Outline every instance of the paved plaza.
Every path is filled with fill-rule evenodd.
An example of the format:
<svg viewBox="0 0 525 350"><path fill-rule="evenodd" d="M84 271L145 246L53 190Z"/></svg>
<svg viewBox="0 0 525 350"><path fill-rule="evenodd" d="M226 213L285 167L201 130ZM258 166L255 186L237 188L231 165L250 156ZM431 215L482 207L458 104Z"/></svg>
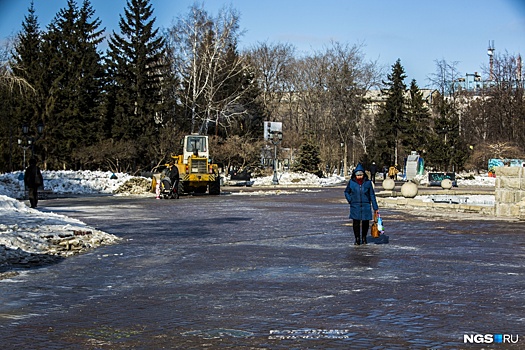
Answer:
<svg viewBox="0 0 525 350"><path fill-rule="evenodd" d="M342 187L319 189L286 189L270 194L236 191L217 196L189 196L176 200L156 200L152 197L100 197L66 198L42 201L40 210L58 213L79 219L96 228L123 238L119 244L108 246L40 268L22 270L19 275L0 281L0 338L4 349L388 349L525 349L525 233L523 222L434 212L409 212L381 209L387 236L365 246L354 246Z"/></svg>

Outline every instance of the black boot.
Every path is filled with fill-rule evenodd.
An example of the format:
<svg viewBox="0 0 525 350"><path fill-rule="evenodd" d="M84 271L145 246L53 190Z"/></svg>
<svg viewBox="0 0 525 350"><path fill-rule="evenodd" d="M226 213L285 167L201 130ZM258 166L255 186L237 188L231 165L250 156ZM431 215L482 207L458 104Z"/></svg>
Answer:
<svg viewBox="0 0 525 350"><path fill-rule="evenodd" d="M366 237L367 233L366 232L362 234L362 244L367 244L367 240Z"/></svg>
<svg viewBox="0 0 525 350"><path fill-rule="evenodd" d="M356 236L355 234L355 241L354 245L360 245L361 243L360 238L358 233Z"/></svg>

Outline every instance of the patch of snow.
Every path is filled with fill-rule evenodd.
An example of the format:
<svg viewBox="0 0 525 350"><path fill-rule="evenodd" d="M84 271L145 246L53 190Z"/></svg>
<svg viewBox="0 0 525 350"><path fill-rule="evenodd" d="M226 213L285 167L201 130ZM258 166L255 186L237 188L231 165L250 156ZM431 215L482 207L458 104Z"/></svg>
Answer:
<svg viewBox="0 0 525 350"><path fill-rule="evenodd" d="M104 193L111 194L129 180L135 177L124 173L113 174L112 172L92 171L42 171L44 182L44 189L51 191L56 194L87 194ZM23 179L23 171L17 171L12 173L0 174L0 194L9 196L15 198L19 198L23 197L24 186ZM116 175L115 179L112 175Z"/></svg>
<svg viewBox="0 0 525 350"><path fill-rule="evenodd" d="M285 172L277 172L277 178L280 186L331 186L339 184L343 184L345 181L344 177L334 175L330 177L326 178L320 178L316 175L309 173ZM273 186L273 175L268 176L255 178L252 180L254 181L253 186Z"/></svg>
<svg viewBox="0 0 525 350"><path fill-rule="evenodd" d="M480 206L493 206L495 203L495 195L427 195L423 196L416 196L414 199L423 201L424 202L447 203L456 204L479 205Z"/></svg>
<svg viewBox="0 0 525 350"><path fill-rule="evenodd" d="M496 178L492 177L488 177L488 175L475 176L470 174L464 175L459 174L456 176L456 180L458 187L476 187L491 186L495 186L495 182ZM428 177L428 173L423 175L418 175L414 177L414 182L418 183L422 186L425 186L429 184Z"/></svg>
<svg viewBox="0 0 525 350"><path fill-rule="evenodd" d="M116 236L97 230L78 220L54 213L43 213L38 210L30 208L20 201L0 194L0 267L10 264L24 266L38 265L55 257L64 257L79 253L101 245L114 243L119 240Z"/></svg>

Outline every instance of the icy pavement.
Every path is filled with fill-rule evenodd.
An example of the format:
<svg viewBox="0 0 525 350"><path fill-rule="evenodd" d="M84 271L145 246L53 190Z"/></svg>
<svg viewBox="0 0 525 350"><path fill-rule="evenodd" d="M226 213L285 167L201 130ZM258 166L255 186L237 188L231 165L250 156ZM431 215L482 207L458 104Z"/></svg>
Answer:
<svg viewBox="0 0 525 350"><path fill-rule="evenodd" d="M451 219L450 215L422 217L420 211L381 211L389 243L354 246L351 225L341 187L328 187L321 190L278 196L186 196L179 200L157 200L145 197L85 196L48 201L42 210L64 213L100 229L118 235L122 241L44 268L26 270L18 276L0 281L0 336L4 348L75 349L170 349L174 347L189 349L425 349L464 349L473 347L463 340L465 335L486 334L520 335L518 344L483 344L486 349L524 349L523 277L525 273L525 238L521 223L491 220Z"/></svg>

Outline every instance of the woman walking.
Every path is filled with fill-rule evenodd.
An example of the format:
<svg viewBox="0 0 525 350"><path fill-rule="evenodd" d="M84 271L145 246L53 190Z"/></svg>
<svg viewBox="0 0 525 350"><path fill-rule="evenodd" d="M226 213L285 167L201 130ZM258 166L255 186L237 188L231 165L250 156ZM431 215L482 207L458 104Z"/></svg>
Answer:
<svg viewBox="0 0 525 350"><path fill-rule="evenodd" d="M353 220L353 230L355 237L355 245L367 244L366 238L369 226L369 220L372 220L372 207L376 215L378 212L378 205L376 199L375 192L372 183L368 178L364 171L364 167L359 163L352 173L351 179L349 181L344 193L347 200L350 205L350 213L349 218Z"/></svg>

